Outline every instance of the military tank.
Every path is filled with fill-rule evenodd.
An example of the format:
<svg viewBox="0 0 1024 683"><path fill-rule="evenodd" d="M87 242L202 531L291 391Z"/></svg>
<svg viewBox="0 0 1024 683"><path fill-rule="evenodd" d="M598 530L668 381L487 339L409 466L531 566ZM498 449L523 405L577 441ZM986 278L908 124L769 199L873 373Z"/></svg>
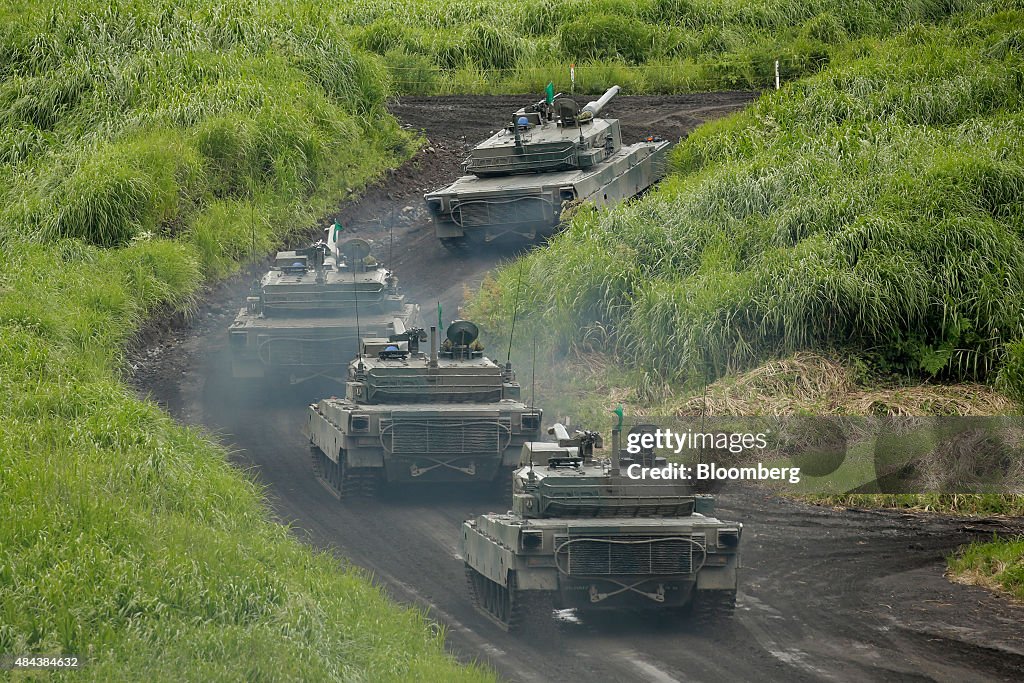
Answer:
<svg viewBox="0 0 1024 683"><path fill-rule="evenodd" d="M458 319L447 328L445 343L437 345L437 327L430 327L429 351L421 351L421 344L429 340L423 329L412 329L383 338L363 340L361 354L350 363L345 398L326 398L308 407L307 428L316 474L340 498L373 495L382 483L411 482L488 482L507 490L523 444L540 435L542 411L522 402L511 363L501 366L484 356L477 325Z"/></svg>
<svg viewBox="0 0 1024 683"><path fill-rule="evenodd" d="M336 227L328 230L327 238L303 250L278 252L270 270L257 282L228 331L233 378L269 378L278 383L298 383L321 376L345 382L348 362L357 355L359 337L363 334L377 336L400 334L419 321L419 306L409 302L399 289L397 277L370 256L370 244L363 239L351 239L338 244Z"/></svg>
<svg viewBox="0 0 1024 683"><path fill-rule="evenodd" d="M549 431L557 436L557 442L529 442L522 449L523 466L514 473L513 507L509 512L485 514L462 524L461 550L475 607L504 629L516 630L530 611L550 613L554 606L584 610L654 609L665 613L711 619L731 614L735 604L742 525L714 518L714 497L695 493L685 482L647 479L635 480L622 475L620 468L633 464L643 467L661 465L653 458L628 460L618 451L619 429L614 430L611 459L595 459L594 450L603 446L599 433L578 430L571 437L563 426L556 423Z"/></svg>
<svg viewBox="0 0 1024 683"><path fill-rule="evenodd" d="M580 108L573 99L553 94L550 85L547 98L517 111L502 129L475 147L462 165L464 175L447 187L424 195L439 241L452 251L464 251L473 242L488 242L507 234L520 235L531 240L554 233L566 205L587 201L599 207L613 205L641 193L664 176L666 155L671 143L654 135L636 144L622 145L619 119L599 118L600 111L619 91L619 86L610 87L600 98Z"/></svg>

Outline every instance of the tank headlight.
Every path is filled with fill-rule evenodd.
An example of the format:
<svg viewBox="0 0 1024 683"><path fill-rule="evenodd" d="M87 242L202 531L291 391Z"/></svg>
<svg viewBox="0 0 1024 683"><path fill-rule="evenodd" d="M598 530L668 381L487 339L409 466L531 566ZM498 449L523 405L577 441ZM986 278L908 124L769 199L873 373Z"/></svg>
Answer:
<svg viewBox="0 0 1024 683"><path fill-rule="evenodd" d="M539 531L521 531L520 540L521 545L524 550L533 550L541 548L543 544L543 532Z"/></svg>
<svg viewBox="0 0 1024 683"><path fill-rule="evenodd" d="M718 545L721 547L735 547L739 545L740 531L737 529L720 529L718 532Z"/></svg>
<svg viewBox="0 0 1024 683"><path fill-rule="evenodd" d="M369 416L352 415L350 424L352 431L367 431L369 428Z"/></svg>

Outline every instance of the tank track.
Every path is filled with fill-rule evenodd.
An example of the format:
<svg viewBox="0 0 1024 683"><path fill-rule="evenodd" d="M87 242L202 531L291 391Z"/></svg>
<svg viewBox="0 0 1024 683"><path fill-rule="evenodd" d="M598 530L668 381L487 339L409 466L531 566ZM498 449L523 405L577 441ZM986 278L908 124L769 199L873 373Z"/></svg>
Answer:
<svg viewBox="0 0 1024 683"><path fill-rule="evenodd" d="M454 255L463 256L469 253L470 249L470 241L468 237L464 236L456 237L439 238L442 246Z"/></svg>
<svg viewBox="0 0 1024 683"><path fill-rule="evenodd" d="M696 622L707 623L724 622L730 620L734 613L736 601L736 591L710 591L696 592L692 609L692 617Z"/></svg>
<svg viewBox="0 0 1024 683"><path fill-rule="evenodd" d="M515 470L513 469L500 468L497 476L492 485L492 489L494 497L503 506L502 513L506 510L511 510L513 501L513 490L512 475Z"/></svg>
<svg viewBox="0 0 1024 683"><path fill-rule="evenodd" d="M506 632L516 632L522 626L522 612L514 585L510 587L501 586L478 572L467 564L465 570L473 605L478 610Z"/></svg>
<svg viewBox="0 0 1024 683"><path fill-rule="evenodd" d="M350 499L368 499L376 497L379 492L381 481L381 475L377 470L366 468L346 468L342 462L336 463L332 461L317 447L311 445L311 450L314 474L330 493L343 502Z"/></svg>
<svg viewBox="0 0 1024 683"><path fill-rule="evenodd" d="M543 625L550 625L551 595L544 591L520 591L515 588L515 574L510 576L509 587L502 586L486 577L467 564L464 569L473 607L503 630L512 633L523 631L528 624L532 626L534 621L544 617Z"/></svg>

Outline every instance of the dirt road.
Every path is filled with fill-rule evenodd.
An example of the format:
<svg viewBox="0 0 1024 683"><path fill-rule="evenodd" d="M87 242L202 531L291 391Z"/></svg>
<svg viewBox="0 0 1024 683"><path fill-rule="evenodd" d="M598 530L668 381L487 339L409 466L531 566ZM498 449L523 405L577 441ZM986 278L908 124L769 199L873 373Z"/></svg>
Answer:
<svg viewBox="0 0 1024 683"><path fill-rule="evenodd" d="M269 487L273 509L305 539L369 570L396 599L427 607L435 619L449 626L449 645L459 658L486 660L510 681L572 681L867 680L1019 680L1024 678L1024 611L979 589L950 584L943 576L944 557L964 542L1023 530L998 520L963 520L882 512L833 511L775 499L754 489L741 489L721 497L720 516L744 522L744 565L738 611L733 626L704 631L623 614L613 620L581 621L572 614L552 614L560 624L555 636L509 636L471 609L457 547L460 521L495 506L488 494L440 489L389 491L382 500L360 506L343 506L313 478L306 441L301 432L306 404L339 388L304 385L292 390L253 395L232 391L225 351L225 329L245 296L243 278L216 288L200 315L188 324L149 333L146 346L134 354L136 384L183 421L208 427L236 450L236 461ZM451 257L435 243L420 196L452 179L469 145L487 134L501 117L523 102L517 97L402 98L392 109L405 124L424 130L429 142L425 151L336 215L350 232L375 239L378 255L393 266L407 289L429 311L440 300L450 318L463 293L499 262L525 247L510 245L466 258ZM615 99L608 113L628 119L626 140L653 133L679 138L705 118L732 111L750 101L746 93L723 93L676 97Z"/></svg>

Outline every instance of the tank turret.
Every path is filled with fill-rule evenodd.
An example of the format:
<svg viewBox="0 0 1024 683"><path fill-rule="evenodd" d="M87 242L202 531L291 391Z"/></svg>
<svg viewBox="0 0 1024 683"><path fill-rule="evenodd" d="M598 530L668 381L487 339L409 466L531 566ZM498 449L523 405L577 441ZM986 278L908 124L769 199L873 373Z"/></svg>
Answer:
<svg viewBox="0 0 1024 683"><path fill-rule="evenodd" d="M485 356L476 324L458 319L447 328L444 342L439 343L436 327L431 327L429 337L423 329L415 328L385 337L363 339L359 355L350 362L345 398L327 398L309 406L307 427L317 472L340 497L365 492L384 482L490 482L507 492L522 444L540 435L542 411L520 401L520 388L510 364L500 365Z"/></svg>
<svg viewBox="0 0 1024 683"><path fill-rule="evenodd" d="M642 476L654 466L634 462L629 470L640 477L626 477L621 470L618 428L614 429L610 457L600 459L595 453L603 447L601 436L593 431L577 431L572 435L558 423L548 431L556 437L554 442L527 442L522 447L522 465L514 474L513 507L506 513L489 513L464 522L461 549L475 606L505 629L515 629L533 604L538 616L549 613L554 606L584 610L647 608L687 615L691 606L697 607L697 618L718 618L732 613L738 583L739 553L742 524L715 518L713 497L697 494L687 481Z"/></svg>
<svg viewBox="0 0 1024 683"><path fill-rule="evenodd" d="M622 147L619 120L596 118L608 101L618 93L619 87L614 85L600 98L580 108L574 100L559 95L551 102L544 100L516 111L507 125L487 140L477 145L463 165L464 173L485 177L530 173L587 169L610 157Z"/></svg>
<svg viewBox="0 0 1024 683"><path fill-rule="evenodd" d="M233 373L236 378L275 376L291 383L324 376L344 381L344 372L349 360L357 354L360 333L377 336L399 334L418 321L418 306L408 302L399 289L398 278L371 256L370 244L363 239L352 239L339 244L335 227L326 238L304 249L278 252L270 269L255 283L246 302L228 331Z"/></svg>
<svg viewBox="0 0 1024 683"><path fill-rule="evenodd" d="M420 350L419 344L429 341L423 329L415 329L383 338L363 338L360 356L350 362L346 394L347 400L361 404L498 402L504 400L519 400L521 389L510 367L501 366L484 356L478 327L470 321L456 320L448 327L445 342L438 344L436 327L430 327L429 350Z"/></svg>
<svg viewBox="0 0 1024 683"><path fill-rule="evenodd" d="M523 445L521 461L527 465L514 473L513 511L525 518L570 517L671 517L691 515L698 509L707 515L714 511L713 497L697 495L690 484L676 480L638 481L625 476L620 467L618 449L613 449L610 459L596 460L593 452L604 447L599 433L588 431L576 431L572 437L561 424L556 424L548 431L558 439L554 442L530 442Z"/></svg>
<svg viewBox="0 0 1024 683"><path fill-rule="evenodd" d="M665 156L671 144L654 134L634 144L623 144L619 120L599 116L607 104L620 90L614 85L599 98L580 107L576 101L550 90L545 100L517 109L497 133L475 146L462 166L464 175L445 188L424 195L434 221L436 234L446 247L460 252L472 239L487 242L510 232L532 239L552 233L560 221L564 205L587 200L600 207L613 205L640 193L664 176Z"/></svg>
<svg viewBox="0 0 1024 683"><path fill-rule="evenodd" d="M313 313L354 313L356 306L366 315L395 310L403 299L398 290L398 278L370 255L371 245L363 239L352 239L338 245L322 241L300 250L278 252L271 268L263 277L247 302L250 310L268 317L304 316Z"/></svg>

